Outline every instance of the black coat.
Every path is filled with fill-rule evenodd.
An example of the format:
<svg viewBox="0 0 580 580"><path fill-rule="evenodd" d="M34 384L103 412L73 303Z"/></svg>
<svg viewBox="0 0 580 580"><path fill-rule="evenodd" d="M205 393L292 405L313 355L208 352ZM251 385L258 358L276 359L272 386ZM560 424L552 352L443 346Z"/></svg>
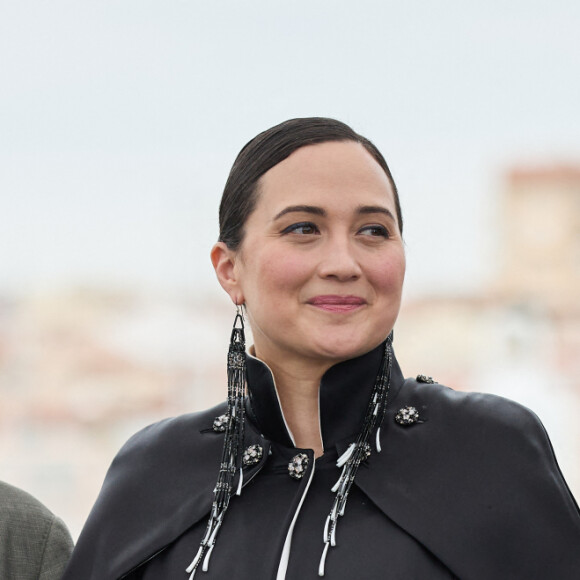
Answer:
<svg viewBox="0 0 580 580"><path fill-rule="evenodd" d="M329 551L325 576L330 580L398 579L525 580L577 580L580 576L580 513L562 477L545 430L534 413L509 400L490 395L456 392L443 386L404 378L394 363L387 414L380 434L382 452L375 451L360 467L345 510L337 528L337 546ZM295 449L281 412L272 377L266 365L249 356L246 445L259 444L265 453L259 463L245 469L242 494L232 498L207 571L197 570L196 580L231 578L238 580L305 580L318 578L318 566L323 547L323 527L333 499L330 489L341 474L334 461L357 436L381 358L382 346L364 356L333 366L323 377L320 390L321 430L326 453L313 464L313 451ZM225 412L225 404L210 410L161 421L133 436L114 460L97 501L83 531L63 580L127 580L188 579L185 569L195 555L206 526L221 456L223 434L212 430L213 418ZM298 451L303 451L311 458L307 474L300 480L289 478L287 464ZM393 420L399 409L411 405L419 411L419 421L407 427Z"/></svg>

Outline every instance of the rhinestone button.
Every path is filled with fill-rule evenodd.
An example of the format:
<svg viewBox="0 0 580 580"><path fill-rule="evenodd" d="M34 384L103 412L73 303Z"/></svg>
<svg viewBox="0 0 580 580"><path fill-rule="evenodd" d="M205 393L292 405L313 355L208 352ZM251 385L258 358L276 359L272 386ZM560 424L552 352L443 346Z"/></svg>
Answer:
<svg viewBox="0 0 580 580"><path fill-rule="evenodd" d="M429 384L433 384L437 382L430 376L420 374L416 376L416 380L419 382Z"/></svg>
<svg viewBox="0 0 580 580"><path fill-rule="evenodd" d="M215 432L225 432L227 424L227 416L228 415L224 414L215 418L213 422L213 426L212 427Z"/></svg>
<svg viewBox="0 0 580 580"><path fill-rule="evenodd" d="M294 456L288 465L288 470L290 477L298 480L302 478L305 473L309 463L309 457L304 453L299 453Z"/></svg>
<svg viewBox="0 0 580 580"><path fill-rule="evenodd" d="M257 445L251 445L245 449L243 454L242 461L244 466L249 466L257 464L261 459L263 455L263 450L261 446L256 444Z"/></svg>
<svg viewBox="0 0 580 580"><path fill-rule="evenodd" d="M416 408L412 406L407 406L400 409L397 413L395 417L395 421L400 425L407 426L416 423L419 419L419 414Z"/></svg>

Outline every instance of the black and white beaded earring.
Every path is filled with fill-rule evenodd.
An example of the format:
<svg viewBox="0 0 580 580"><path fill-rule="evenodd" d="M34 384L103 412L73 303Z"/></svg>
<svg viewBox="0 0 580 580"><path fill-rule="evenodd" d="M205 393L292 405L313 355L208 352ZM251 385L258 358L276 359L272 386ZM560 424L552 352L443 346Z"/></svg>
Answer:
<svg viewBox="0 0 580 580"><path fill-rule="evenodd" d="M243 482L242 457L244 446L244 402L247 381L244 322L242 306L238 305L230 340L227 362L228 394L224 443L218 478L214 492L214 498L208 523L207 528L195 557L186 570L192 580L200 564L204 573L208 570L209 562L215 543L232 495L235 475L238 471L239 477L236 494L240 496Z"/></svg>
<svg viewBox="0 0 580 580"><path fill-rule="evenodd" d="M319 566L318 575L322 577L325 573L325 565L329 548L336 546L336 532L339 519L344 515L349 493L354 482L359 467L371 454L371 433L376 430L375 448L377 452L381 453L380 438L380 429L385 417L391 378L393 359L392 347L393 333L392 331L385 341L382 359L368 405L362 428L355 442L351 443L347 449L339 458L336 466L343 469L341 475L331 490L335 495L330 512L325 522L323 536L324 546Z"/></svg>

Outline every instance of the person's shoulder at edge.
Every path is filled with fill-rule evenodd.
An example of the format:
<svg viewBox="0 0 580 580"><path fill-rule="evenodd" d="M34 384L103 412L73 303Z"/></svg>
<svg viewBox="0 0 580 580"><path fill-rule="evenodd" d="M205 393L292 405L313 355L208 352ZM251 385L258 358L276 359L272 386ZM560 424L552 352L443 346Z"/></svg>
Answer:
<svg viewBox="0 0 580 580"><path fill-rule="evenodd" d="M79 577L95 579L125 572L173 539L197 519L196 510L208 511L211 503L211 494L219 467L223 437L212 429L214 418L226 412L226 404L222 403L210 409L165 419L147 426L130 437L113 459L98 497L82 530L71 560L63 578L75 580ZM126 546L120 553L116 548L120 545ZM143 535L143 529L150 531Z"/></svg>
<svg viewBox="0 0 580 580"><path fill-rule="evenodd" d="M577 578L580 562L580 510L562 475L546 430L536 414L521 404L497 395L455 390L440 384L407 379L393 404L392 413L404 406L414 406L420 415L417 424L391 431L405 451L402 462L407 469L411 463L414 475L429 473L429 477L406 479L406 474L398 474L422 513L430 513L436 521L446 521L446 534L433 533L429 539L443 554L449 536L463 539L459 568L469 569L472 562L480 562L480 577L499 578ZM495 555L491 559L486 549L493 545ZM531 516L535 526L523 525ZM399 467L390 464L391 472ZM462 514L457 518L448 514Z"/></svg>
<svg viewBox="0 0 580 580"><path fill-rule="evenodd" d="M461 446L481 445L491 449L496 448L501 452L495 457L499 460L518 462L521 458L533 458L549 470L560 483L580 516L579 508L561 473L548 433L536 412L513 400L495 394L487 393L455 390L435 381L426 383L416 379L406 379L404 386L398 399L407 400L424 406L427 419L433 428L439 432L446 431L451 438L461 434Z"/></svg>
<svg viewBox="0 0 580 580"><path fill-rule="evenodd" d="M477 420L520 428L530 427L535 428L539 427L545 432L542 424L537 414L527 407L513 400L499 395L481 392L457 390L435 381L427 382L418 379L424 375L419 375L417 379L411 377L406 380L399 399L412 398L419 398L432 408L448 412L448 418L455 416L467 418L471 421Z"/></svg>
<svg viewBox="0 0 580 580"><path fill-rule="evenodd" d="M222 402L214 407L204 410L166 418L151 424L141 429L131 436L121 448L112 463L112 468L117 461L121 461L134 454L149 453L154 450L161 450L167 446L171 446L172 450L177 451L173 446L181 437L180 444L186 446L190 443L194 443L195 436L205 431L211 430L214 418L226 412L226 403Z"/></svg>
<svg viewBox="0 0 580 580"><path fill-rule="evenodd" d="M103 507L108 505L116 509L120 499L128 503L136 503L149 499L150 493L156 493L155 485L169 485L174 491L181 485L187 485L208 470L208 463L216 473L219 466L219 454L215 453L214 447L220 447L223 440L212 429L213 419L226 411L226 403L221 403L213 408L163 419L145 427L130 437L115 456L108 470L99 496L91 514L100 512Z"/></svg>
<svg viewBox="0 0 580 580"><path fill-rule="evenodd" d="M0 482L0 555L0 577L22 580L60 580L73 548L73 541L65 524L45 506L41 502L25 491L4 482Z"/></svg>

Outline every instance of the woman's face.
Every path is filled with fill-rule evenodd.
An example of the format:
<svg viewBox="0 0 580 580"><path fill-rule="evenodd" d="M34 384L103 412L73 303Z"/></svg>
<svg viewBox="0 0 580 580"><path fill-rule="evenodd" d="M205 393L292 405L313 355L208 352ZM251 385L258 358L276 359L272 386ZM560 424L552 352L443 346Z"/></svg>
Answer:
<svg viewBox="0 0 580 580"><path fill-rule="evenodd" d="M257 205L244 226L245 235L240 249L234 253L218 243L212 255L220 281L235 302L245 303L254 338L255 354L265 361L288 361L309 359L317 363L333 363L363 354L383 341L394 325L399 310L405 269L405 254L397 222L393 189L384 171L360 144L348 141L322 143L301 148L263 175L259 183ZM227 272L227 281L221 278L216 252L229 261L221 273Z"/></svg>

